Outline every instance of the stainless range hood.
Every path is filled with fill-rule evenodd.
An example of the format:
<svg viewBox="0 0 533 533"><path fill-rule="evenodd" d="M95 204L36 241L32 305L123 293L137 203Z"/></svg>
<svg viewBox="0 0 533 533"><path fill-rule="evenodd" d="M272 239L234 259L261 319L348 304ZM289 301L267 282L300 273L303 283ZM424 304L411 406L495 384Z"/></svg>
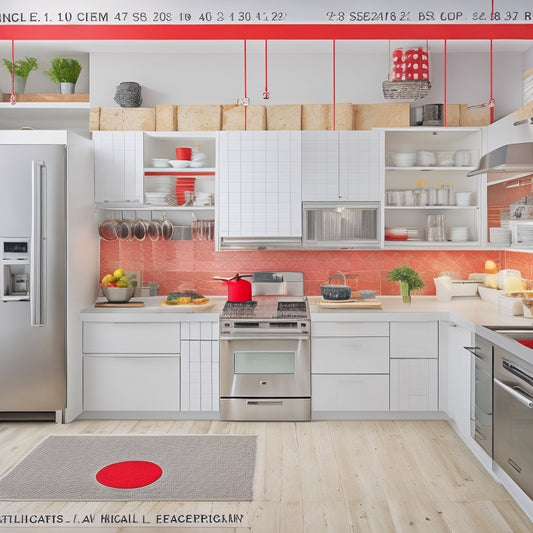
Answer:
<svg viewBox="0 0 533 533"><path fill-rule="evenodd" d="M480 174L487 173L487 182L504 181L533 174L533 142L526 142L524 143L509 144L500 147L482 156L478 164L477 168L467 174L468 177Z"/></svg>

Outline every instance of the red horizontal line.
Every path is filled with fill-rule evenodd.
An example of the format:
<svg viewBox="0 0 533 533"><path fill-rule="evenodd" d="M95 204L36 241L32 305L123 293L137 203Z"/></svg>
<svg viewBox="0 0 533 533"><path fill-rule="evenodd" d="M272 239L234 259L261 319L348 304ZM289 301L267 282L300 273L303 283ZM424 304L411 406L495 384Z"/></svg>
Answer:
<svg viewBox="0 0 533 533"><path fill-rule="evenodd" d="M209 176L214 176L216 172L212 171L196 172L190 172L192 171L187 172L176 170L169 169L168 171L146 171L144 174L147 176L164 176L168 175L188 177Z"/></svg>
<svg viewBox="0 0 533 533"><path fill-rule="evenodd" d="M481 24L430 24L416 23L394 24L376 24L263 24L241 25L228 24L212 25L82 25L3 25L0 29L0 40L234 40L247 39L320 40L324 39L369 40L422 39L427 40L455 39L466 40L493 39L528 40L533 38L533 23Z"/></svg>

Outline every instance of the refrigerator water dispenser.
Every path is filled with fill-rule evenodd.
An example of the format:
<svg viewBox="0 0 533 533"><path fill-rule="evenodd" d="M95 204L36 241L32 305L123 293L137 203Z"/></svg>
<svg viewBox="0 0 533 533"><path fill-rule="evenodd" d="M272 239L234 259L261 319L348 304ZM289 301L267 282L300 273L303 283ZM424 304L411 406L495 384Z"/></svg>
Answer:
<svg viewBox="0 0 533 533"><path fill-rule="evenodd" d="M28 300L30 293L30 263L29 244L28 240L15 240L10 239L2 241L2 268L1 272L2 282L2 301L19 300Z"/></svg>

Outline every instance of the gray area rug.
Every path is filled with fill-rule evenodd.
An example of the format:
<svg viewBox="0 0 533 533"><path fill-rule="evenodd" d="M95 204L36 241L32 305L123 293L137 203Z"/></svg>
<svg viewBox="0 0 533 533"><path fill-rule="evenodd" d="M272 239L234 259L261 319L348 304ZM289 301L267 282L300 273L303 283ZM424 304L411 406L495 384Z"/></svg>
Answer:
<svg viewBox="0 0 533 533"><path fill-rule="evenodd" d="M213 435L51 435L46 438L0 479L0 500L60 501L248 501L253 499L253 483L255 464L256 436ZM150 461L159 465L164 472L158 480L145 487L124 489L111 488L101 484L95 478L96 473L105 466L122 461Z"/></svg>

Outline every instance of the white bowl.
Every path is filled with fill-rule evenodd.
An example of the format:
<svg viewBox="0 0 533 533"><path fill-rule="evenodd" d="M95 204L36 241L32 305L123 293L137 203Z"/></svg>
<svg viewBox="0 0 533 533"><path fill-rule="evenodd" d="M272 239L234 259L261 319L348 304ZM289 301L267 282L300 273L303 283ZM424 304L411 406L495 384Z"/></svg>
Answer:
<svg viewBox="0 0 533 533"><path fill-rule="evenodd" d="M168 159L160 158L155 158L151 160L152 162L152 166L154 167L161 168L168 167L169 161Z"/></svg>
<svg viewBox="0 0 533 533"><path fill-rule="evenodd" d="M186 160L170 160L169 163L175 168L186 168L190 166L191 162L192 161Z"/></svg>
<svg viewBox="0 0 533 533"><path fill-rule="evenodd" d="M135 287L109 287L106 286L102 287L103 293L107 300L111 303L125 303L129 301L133 296L135 291Z"/></svg>
<svg viewBox="0 0 533 533"><path fill-rule="evenodd" d="M392 153L392 161L395 166L403 167L414 166L416 162L416 153Z"/></svg>

